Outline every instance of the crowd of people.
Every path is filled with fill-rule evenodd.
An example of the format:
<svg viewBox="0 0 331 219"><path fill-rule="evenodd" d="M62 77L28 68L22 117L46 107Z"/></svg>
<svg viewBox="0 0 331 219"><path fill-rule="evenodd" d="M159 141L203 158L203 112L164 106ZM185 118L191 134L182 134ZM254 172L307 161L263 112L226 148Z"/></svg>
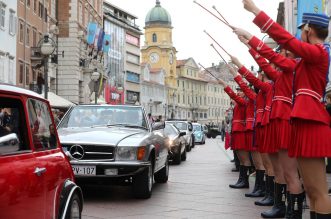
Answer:
<svg viewBox="0 0 331 219"><path fill-rule="evenodd" d="M231 55L232 65L227 65L238 86L236 94L223 80L219 79L219 83L224 86L224 91L232 98L233 106L228 111L227 123L232 125L227 127L225 148L230 147L235 153L239 160L239 177L237 182L228 186L235 189L249 188L249 174L250 166L255 166L256 178L253 190L244 196L249 197L262 197L255 204L261 206L273 206L270 210L261 213L262 218L286 218L297 219L302 218L304 203L307 196L311 219L331 218L331 200L328 194L328 186L326 176L326 157L331 157L331 131L330 127L331 115L331 92L328 85L330 74L330 45L324 42L328 36L329 18L326 14L310 13L303 13L302 23L298 27L301 31L301 40L293 36L256 6L252 0L243 0L244 8L255 15L254 22L260 29L276 41L279 45L276 51L270 48L257 38L244 29L231 26L241 42L247 46L249 52L260 67L257 77L244 66L235 56Z"/></svg>

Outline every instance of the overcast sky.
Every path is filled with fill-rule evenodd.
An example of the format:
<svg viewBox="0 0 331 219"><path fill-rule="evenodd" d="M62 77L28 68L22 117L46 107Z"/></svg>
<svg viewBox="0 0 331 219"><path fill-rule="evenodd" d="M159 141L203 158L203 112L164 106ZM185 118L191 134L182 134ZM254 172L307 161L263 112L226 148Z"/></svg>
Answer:
<svg viewBox="0 0 331 219"><path fill-rule="evenodd" d="M204 29L217 40L226 50L239 58L247 66L253 65L257 66L245 47L236 37L230 29L197 5L193 3L193 0L160 0L161 6L167 10L171 16L173 29L173 45L178 50L177 59L185 59L192 57L197 63L199 62L207 67L213 63L217 63L221 60L217 53L212 48L209 44L213 43L203 31ZM248 30L261 39L266 34L262 34L258 28L252 23L253 15L244 9L241 0L196 0L201 4L216 13L212 8L213 4L217 8L228 21L232 25L244 28ZM145 18L149 10L155 6L155 0L105 0L138 17L136 21L142 31L145 24ZM278 7L280 0L255 0L256 4L274 19L276 19ZM144 43L143 35L141 41L141 47ZM224 53L223 57L229 59Z"/></svg>

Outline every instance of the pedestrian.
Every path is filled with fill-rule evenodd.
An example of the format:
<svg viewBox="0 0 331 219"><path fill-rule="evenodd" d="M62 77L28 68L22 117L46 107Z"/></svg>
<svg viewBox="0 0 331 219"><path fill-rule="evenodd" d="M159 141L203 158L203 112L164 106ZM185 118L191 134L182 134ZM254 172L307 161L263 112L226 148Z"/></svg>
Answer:
<svg viewBox="0 0 331 219"><path fill-rule="evenodd" d="M148 120L149 124L153 124L154 122L154 120L151 114L152 113L148 113Z"/></svg>
<svg viewBox="0 0 331 219"><path fill-rule="evenodd" d="M331 201L328 195L325 166L324 158L331 156L331 140L330 117L322 101L329 75L330 55L330 46L325 44L324 41L328 35L329 17L323 14L313 13L303 13L302 23L298 27L301 31L301 41L297 39L289 33L256 6L252 0L243 0L244 8L255 15L254 23L286 49L294 53L296 56L301 58L295 68L295 74L293 84L293 108L291 112L292 132L291 143L289 149L289 156L298 158L297 159L304 186L310 201L311 218L331 218Z"/></svg>

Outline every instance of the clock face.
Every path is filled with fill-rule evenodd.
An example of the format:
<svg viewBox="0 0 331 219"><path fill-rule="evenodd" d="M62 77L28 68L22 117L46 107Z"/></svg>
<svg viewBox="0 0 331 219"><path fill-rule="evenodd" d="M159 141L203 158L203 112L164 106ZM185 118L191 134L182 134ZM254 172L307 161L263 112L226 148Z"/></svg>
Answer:
<svg viewBox="0 0 331 219"><path fill-rule="evenodd" d="M173 58L174 59L173 53L170 53L169 56L169 63L172 64L173 64L173 60L174 62Z"/></svg>
<svg viewBox="0 0 331 219"><path fill-rule="evenodd" d="M151 62L153 63L157 63L159 61L159 57L157 53L153 52L154 53L151 53L149 57Z"/></svg>

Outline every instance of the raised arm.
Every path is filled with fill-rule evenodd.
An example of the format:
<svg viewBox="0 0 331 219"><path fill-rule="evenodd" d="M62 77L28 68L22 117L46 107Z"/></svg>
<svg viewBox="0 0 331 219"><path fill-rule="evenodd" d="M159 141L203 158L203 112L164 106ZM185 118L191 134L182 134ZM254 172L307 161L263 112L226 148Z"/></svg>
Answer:
<svg viewBox="0 0 331 219"><path fill-rule="evenodd" d="M242 105L246 105L246 102L244 98L242 98L235 93L227 84L226 82L221 79L218 79L218 83L224 87L224 91L228 94L230 98L234 100L237 104Z"/></svg>
<svg viewBox="0 0 331 219"><path fill-rule="evenodd" d="M276 65L284 71L289 72L293 72L295 68L297 62L293 59L285 57L282 55L274 51L260 40L257 37L253 36L248 42L252 49L254 49L257 53Z"/></svg>
<svg viewBox="0 0 331 219"><path fill-rule="evenodd" d="M282 45L286 49L292 52L302 58L306 61L312 63L318 63L324 57L326 52L322 45L317 44L313 45L308 43L303 42L297 39L283 28L283 27L276 22L272 20L269 16L257 7L252 0L243 0L244 7L247 11L251 12L256 16L253 22L260 28L262 32L268 33L268 35L272 37L275 41Z"/></svg>
<svg viewBox="0 0 331 219"><path fill-rule="evenodd" d="M238 71L245 79L254 85L254 87L255 87L262 90L262 91L267 92L272 88L271 84L264 82L263 82L257 78L244 66L242 66Z"/></svg>
<svg viewBox="0 0 331 219"><path fill-rule="evenodd" d="M279 76L281 76L282 72L278 71L274 68L261 56L255 51L256 50L251 49L249 51L252 56L255 60L256 62L264 72L271 80L276 81Z"/></svg>
<svg viewBox="0 0 331 219"><path fill-rule="evenodd" d="M245 94L249 99L254 100L256 99L256 93L251 90L248 85L244 82L242 78L232 66L228 65L230 72L234 77L234 79L239 86Z"/></svg>
<svg viewBox="0 0 331 219"><path fill-rule="evenodd" d="M228 94L230 98L234 100L237 104L242 105L246 105L246 100L243 98L239 96L228 86L227 85L224 89L224 91Z"/></svg>

